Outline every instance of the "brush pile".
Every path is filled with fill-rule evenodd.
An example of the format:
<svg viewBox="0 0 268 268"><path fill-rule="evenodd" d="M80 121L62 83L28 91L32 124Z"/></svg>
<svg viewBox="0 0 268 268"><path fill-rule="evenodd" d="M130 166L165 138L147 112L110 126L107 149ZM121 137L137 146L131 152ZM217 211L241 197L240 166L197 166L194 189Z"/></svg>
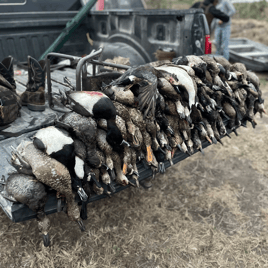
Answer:
<svg viewBox="0 0 268 268"><path fill-rule="evenodd" d="M165 160L171 163L176 151L190 155L199 150L203 153L202 144L205 140L211 143L222 143L220 139L231 131L236 132L236 127L245 126L248 120L255 129L256 123L254 116L257 112L265 114L259 80L256 74L247 70L241 62L233 64L221 57L199 56L184 56L168 61L161 61L129 69L112 82L102 81L103 85L95 91L78 92L74 91L66 92L67 99L61 101L73 111L64 114L53 126L41 129L35 135L32 141L24 141L13 152L11 162L19 173L13 175L6 181L5 192L7 198L22 202L36 211L40 229L43 234L45 246L50 244L47 236L49 225L44 214L44 189L39 184L36 196L26 199L18 199L16 176L18 181L23 173L23 180L34 180L56 190L59 202L64 197L67 202L67 213L70 219L76 221L84 231L82 220L87 218L86 205L91 196L104 194L111 196L119 185L139 186L139 173L137 162L142 161L147 168L151 168L153 175L165 172ZM75 195L82 204L81 212L75 200ZM35 185L24 183L30 192Z"/></svg>

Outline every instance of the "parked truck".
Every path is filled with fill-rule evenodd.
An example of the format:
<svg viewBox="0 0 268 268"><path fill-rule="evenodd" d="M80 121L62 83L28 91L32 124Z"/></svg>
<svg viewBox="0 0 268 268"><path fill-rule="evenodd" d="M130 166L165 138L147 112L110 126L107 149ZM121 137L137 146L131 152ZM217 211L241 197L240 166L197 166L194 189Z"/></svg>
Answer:
<svg viewBox="0 0 268 268"><path fill-rule="evenodd" d="M15 63L20 64L26 61L28 54L38 60L64 30L67 41L57 52L76 62L81 62L82 57L103 46L100 60L117 56L129 57L131 65L137 65L155 61L155 52L160 49L164 51L174 51L176 56L187 55L202 55L209 52L209 31L205 16L202 9L174 10L145 10L141 1L130 1L109 1L105 2L106 9L102 11L91 10L73 33L69 36L67 22L76 16L85 3L75 0L64 0L64 6L55 0L14 0L13 4L5 5L6 1L0 4L0 60L10 55L14 57ZM9 126L0 130L0 173L3 179L8 178L8 173L14 170L9 163L12 147L16 147L23 139L32 137L37 130L46 126L53 125L55 118L62 114L54 110L51 100L46 105L46 110L42 112L32 112L23 106L21 110L21 116ZM24 205L6 200L0 193L0 205L11 220L17 222L36 217L35 213ZM77 86L77 81L81 81L74 68L66 68L62 70L56 70L48 73L49 85L54 92L60 89L66 89L63 79L66 75L73 84ZM46 214L57 212L57 204L55 192L51 191L45 209ZM27 74L17 72L16 78L17 92L21 93L26 90ZM152 174L151 169L147 169L139 162L138 167L141 181ZM173 162L175 163L187 157L187 154L180 153L175 156ZM106 196L104 195L91 195L89 203ZM129 186L116 186L116 192L124 189ZM167 168L170 164L167 160L165 164ZM54 55L51 60L59 58ZM204 147L210 145L205 142Z"/></svg>

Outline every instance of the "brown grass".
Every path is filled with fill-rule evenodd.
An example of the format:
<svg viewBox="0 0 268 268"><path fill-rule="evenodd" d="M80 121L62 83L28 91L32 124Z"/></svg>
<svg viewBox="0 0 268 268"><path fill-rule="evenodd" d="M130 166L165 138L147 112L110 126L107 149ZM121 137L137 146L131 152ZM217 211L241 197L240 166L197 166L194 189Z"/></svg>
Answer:
<svg viewBox="0 0 268 268"><path fill-rule="evenodd" d="M223 138L224 146L217 144L206 149L204 157L199 153L169 168L164 176L158 175L153 183L154 187L148 191L141 189L128 189L117 194L110 199L105 199L89 205L89 218L85 223L87 231L81 234L77 225L69 221L64 213L49 215L51 222L50 234L53 246L44 248L35 220L13 224L0 209L0 268L32 267L37 268L105 268L136 268L167 268L240 267L268 267L268 185L267 181L268 161L268 117L257 118L258 125L255 130L250 126L238 130L239 136L231 135L233 139ZM264 98L268 100L268 90L267 73L260 73ZM267 100L264 107L268 110Z"/></svg>

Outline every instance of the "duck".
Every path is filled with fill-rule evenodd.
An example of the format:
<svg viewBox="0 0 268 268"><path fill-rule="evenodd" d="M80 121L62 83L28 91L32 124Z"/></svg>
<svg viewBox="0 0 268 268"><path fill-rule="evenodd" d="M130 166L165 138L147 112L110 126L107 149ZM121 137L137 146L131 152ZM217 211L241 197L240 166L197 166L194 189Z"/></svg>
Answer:
<svg viewBox="0 0 268 268"><path fill-rule="evenodd" d="M191 111L192 104L193 105L195 105L196 99L196 92L194 82L190 75L183 69L175 65L162 65L164 66L154 67L158 70L159 70L174 74L179 82L179 87L186 95L187 93L187 99L190 111Z"/></svg>
<svg viewBox="0 0 268 268"><path fill-rule="evenodd" d="M5 183L4 187L4 191L1 192L2 196L9 200L13 202L19 202L24 204L36 213L38 225L39 230L42 235L44 247L48 247L50 244L50 238L49 233L50 225L50 221L46 214L44 210L47 199L47 193L45 185L37 180L34 176L18 173L14 173L9 175Z"/></svg>
<svg viewBox="0 0 268 268"><path fill-rule="evenodd" d="M113 172L114 166L114 162L113 162L111 154L112 154L113 150L112 146L107 142L107 132L99 128L97 130L97 135L96 140L98 148L104 153L105 157L105 163L111 172L112 180L116 179L115 178L114 171Z"/></svg>
<svg viewBox="0 0 268 268"><path fill-rule="evenodd" d="M112 150L111 157L114 163L114 168L116 173L116 177L115 182L119 184L125 186L129 184L133 186L136 186L128 180L128 179L124 174L122 170L122 164L120 156L117 152L113 151Z"/></svg>
<svg viewBox="0 0 268 268"><path fill-rule="evenodd" d="M87 152L87 158L88 164L94 168L99 168L101 164L97 154L96 153L96 146L97 128L97 124L95 120L93 118L84 116L80 114L73 111L74 112L68 112L63 115L59 120L56 120L56 126L60 126L70 132L77 138L81 140L86 146Z"/></svg>
<svg viewBox="0 0 268 268"><path fill-rule="evenodd" d="M114 93L114 96L113 101L119 102L119 103L130 106L137 107L138 102L136 97L134 95L132 91L126 86L113 85L112 87L111 85L111 89Z"/></svg>
<svg viewBox="0 0 268 268"><path fill-rule="evenodd" d="M134 148L130 148L131 154L131 162L132 170L132 174L130 174L135 181L136 186L139 188L139 172L137 166L137 154L135 149Z"/></svg>
<svg viewBox="0 0 268 268"><path fill-rule="evenodd" d="M188 56L183 56L173 59L172 62L177 65L186 65L190 67L194 70L196 76L201 77L199 78L204 78L206 72L207 66L206 62L203 61L201 57L193 55L186 55Z"/></svg>
<svg viewBox="0 0 268 268"><path fill-rule="evenodd" d="M202 146L202 142L199 136L198 130L195 128L191 131L193 132L192 135L193 138L192 138L194 146L195 149L200 151L202 154L203 156L204 154L204 152Z"/></svg>
<svg viewBox="0 0 268 268"><path fill-rule="evenodd" d="M159 74L153 66L149 64L144 64L146 65L141 65L137 67L133 67L124 72L121 77L111 82L107 87L118 86L129 86L130 89L138 99L138 104L139 110L143 112L145 118L150 111L154 116L155 112L156 101L157 89L157 79Z"/></svg>
<svg viewBox="0 0 268 268"><path fill-rule="evenodd" d="M209 137L214 144L217 144L217 140L214 135L214 130L213 132L212 126L211 126L206 118L203 118L203 121L206 127L207 132Z"/></svg>
<svg viewBox="0 0 268 268"><path fill-rule="evenodd" d="M118 102L114 101L113 103L116 109L116 114L122 118L124 120L127 127L127 131L130 135L131 139L128 139L134 147L138 147L141 145L140 142L140 141L137 136L138 135L140 135L137 133L139 130L133 123L130 116L129 112L128 107Z"/></svg>
<svg viewBox="0 0 268 268"><path fill-rule="evenodd" d="M50 157L40 150L36 148L32 141L23 140L12 154L14 161L18 160L19 162L21 157L30 167L36 179L44 184L49 186L53 189L65 196L67 203L67 214L70 220L77 222L81 231L85 231L85 227L80 217L80 213L79 208L77 204L74 199L74 195L72 191L71 181L71 177L69 172L67 168L62 164L58 161ZM20 163L23 165L25 163ZM18 158L18 154L20 157Z"/></svg>
<svg viewBox="0 0 268 268"><path fill-rule="evenodd" d="M152 141L151 137L147 131L146 125L141 112L137 109L133 108L129 108L129 113L134 124L139 127L140 130L142 134L143 140L143 145L145 146L146 150L146 161L150 164L152 163L153 159Z"/></svg>
<svg viewBox="0 0 268 268"><path fill-rule="evenodd" d="M107 135L108 135L107 139L112 145L116 144L117 145L124 145L125 142L120 131L116 125L115 121L116 113L116 109L111 99L103 93L99 92L91 91L68 91L68 98L72 104L71 108L78 113L86 117L93 117L96 119L100 119L102 118L107 120Z"/></svg>
<svg viewBox="0 0 268 268"><path fill-rule="evenodd" d="M72 188L76 191L82 202L87 202L88 197L84 190L82 186L82 181L84 177L84 160L79 157L81 150L81 146L75 146L74 140L71 136L66 130L58 128L54 126L48 126L50 127L43 128L37 131L33 138L33 143L35 146L37 148L58 161L68 168L72 179ZM61 199L57 200L60 201Z"/></svg>

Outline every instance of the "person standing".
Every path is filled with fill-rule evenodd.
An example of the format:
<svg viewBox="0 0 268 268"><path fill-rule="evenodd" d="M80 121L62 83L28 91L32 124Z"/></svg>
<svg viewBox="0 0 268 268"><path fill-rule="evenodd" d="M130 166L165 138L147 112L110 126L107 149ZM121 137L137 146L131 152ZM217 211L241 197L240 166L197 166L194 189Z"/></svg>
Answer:
<svg viewBox="0 0 268 268"><path fill-rule="evenodd" d="M206 0L202 2L197 2L192 5L191 8L201 8L204 10L210 31L211 29L211 24L214 18L221 20L223 22L227 23L229 20L229 16L217 8L216 7L217 3L218 5L218 0Z"/></svg>
<svg viewBox="0 0 268 268"><path fill-rule="evenodd" d="M215 35L216 49L216 55L220 55L229 60L229 47L228 49L231 32L231 18L236 12L236 10L230 0L219 0L219 5L218 3L217 8L229 16L229 21L225 22L221 20L220 19L216 21Z"/></svg>

